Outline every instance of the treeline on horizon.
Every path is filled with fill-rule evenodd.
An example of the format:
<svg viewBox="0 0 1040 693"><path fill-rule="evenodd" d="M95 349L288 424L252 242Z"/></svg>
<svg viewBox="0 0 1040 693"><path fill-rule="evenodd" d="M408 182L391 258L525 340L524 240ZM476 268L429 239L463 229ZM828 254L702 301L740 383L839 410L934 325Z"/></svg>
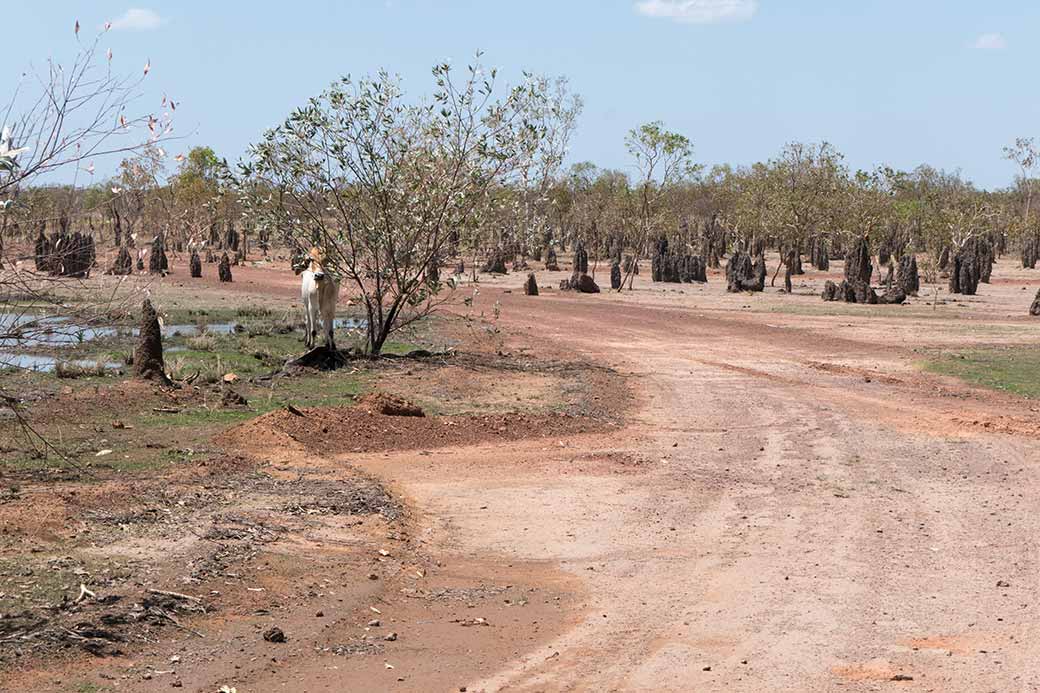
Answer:
<svg viewBox="0 0 1040 693"><path fill-rule="evenodd" d="M717 165L707 169L694 165L668 182L640 180L620 169L603 169L590 162L577 163L562 171L531 201L531 191L512 186L498 188L497 214L483 222L480 232L458 240L461 246L478 256L497 250L524 258L539 259L547 247L562 249L581 239L593 257L603 257L619 246L644 257L650 248L632 246L645 213L644 187L653 187L655 235L714 259L737 248L792 247L808 254L823 246L831 257L839 257L852 240L867 236L874 250L898 255L904 252L928 253L938 258L974 236L986 235L1001 255L1014 245L1023 249L1027 267L1036 263L1033 248L1040 237L1040 221L1030 212L1037 180L1029 176L1035 156L1031 141L1020 140L1004 154L1022 165L1022 172L1007 189L981 190L960 175L923 165L909 172L881 166L872 171L851 171L831 144L788 144L776 158L746 166ZM150 150L124 161L117 176L89 186L39 185L19 190L0 237L8 241L31 241L41 233L91 233L99 246L144 245L161 233L171 250L182 251L186 245L226 247L228 235L242 232L262 251L278 241L276 231L255 228L239 196L230 192L222 174L225 166L210 147L196 147L179 161L175 171L167 175L161 153ZM519 229L514 211L519 203L540 206L541 229Z"/></svg>

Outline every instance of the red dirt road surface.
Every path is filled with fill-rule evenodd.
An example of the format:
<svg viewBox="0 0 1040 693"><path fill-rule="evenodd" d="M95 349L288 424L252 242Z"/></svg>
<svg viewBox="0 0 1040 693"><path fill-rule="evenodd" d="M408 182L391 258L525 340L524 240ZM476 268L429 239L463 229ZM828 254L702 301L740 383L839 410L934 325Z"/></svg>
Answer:
<svg viewBox="0 0 1040 693"><path fill-rule="evenodd" d="M922 351L982 343L1029 343L1040 330L1025 317L1019 284L986 286L984 295L936 310L922 297L908 306L824 306L813 294L823 277L790 295L726 296L720 281L675 292L644 284L631 294L521 296L519 275L482 283L478 304L485 310L499 300L509 348L525 347L547 358L573 354L618 371L627 386L602 390L626 423L587 427L546 418L544 431L498 439L435 434L436 418L405 424L431 431L425 449L377 444L351 447L329 439L336 424L316 419L316 431L282 427L275 438L255 437L255 450L277 469L336 475L354 469L382 483L410 508L408 544L391 544L387 561L399 550L414 552L386 584L342 584L344 564L359 547L370 554L387 543L375 528L368 544L334 526L282 551L259 586L286 597L272 616L291 638L278 648L233 621L194 621L204 639L179 634L133 660L159 666L175 652L184 690L213 691L226 684L240 691L1040 691L1040 520L1036 510L1040 484L1037 407L1031 400L980 390L918 369ZM107 671L113 690L169 690L171 677L120 679L126 659L83 662L73 673ZM368 627L380 635L372 649L331 656L325 650L343 633ZM322 556L308 572L293 573L294 556ZM315 618L315 609L331 602L330 623Z"/></svg>

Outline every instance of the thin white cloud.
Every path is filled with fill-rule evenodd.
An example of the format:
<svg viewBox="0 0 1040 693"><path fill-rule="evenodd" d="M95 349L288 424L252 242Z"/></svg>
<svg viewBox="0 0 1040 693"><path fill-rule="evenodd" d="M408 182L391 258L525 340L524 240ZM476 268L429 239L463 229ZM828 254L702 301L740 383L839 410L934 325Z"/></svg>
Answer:
<svg viewBox="0 0 1040 693"><path fill-rule="evenodd" d="M116 30L138 31L155 30L164 22L158 13L151 9L139 8L130 8L121 16L111 22L111 29Z"/></svg>
<svg viewBox="0 0 1040 693"><path fill-rule="evenodd" d="M994 32L986 33L979 36L974 43L974 48L982 50L1001 50L1007 48L1007 43L1005 38L1002 34Z"/></svg>
<svg viewBox="0 0 1040 693"><path fill-rule="evenodd" d="M758 7L758 0L641 0L635 3L636 12L649 17L670 19L682 23L705 24L732 21L748 21L756 14Z"/></svg>

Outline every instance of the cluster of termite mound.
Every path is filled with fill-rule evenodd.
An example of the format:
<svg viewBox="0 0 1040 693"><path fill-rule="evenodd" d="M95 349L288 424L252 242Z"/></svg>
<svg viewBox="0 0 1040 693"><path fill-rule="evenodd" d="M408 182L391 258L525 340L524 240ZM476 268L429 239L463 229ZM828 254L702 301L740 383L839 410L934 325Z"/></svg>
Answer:
<svg viewBox="0 0 1040 693"><path fill-rule="evenodd" d="M34 258L36 270L56 276L79 278L87 277L95 262L95 244L93 235L77 232L70 233L64 229L47 236L41 226L36 239Z"/></svg>
<svg viewBox="0 0 1040 693"><path fill-rule="evenodd" d="M908 296L916 295L919 289L919 277L917 269L916 258L912 255L904 255L899 262L898 277L893 277L893 265L889 263L889 275L885 282L886 289L880 296L871 285L873 267L867 237L861 237L846 254L844 270L845 279L839 284L828 279L821 295L824 301L843 301L849 303L874 304L903 304Z"/></svg>
<svg viewBox="0 0 1040 693"><path fill-rule="evenodd" d="M653 281L668 283L689 283L694 282L703 283L707 282L707 264L704 258L698 255L675 251L670 245L667 238L662 237L656 241L651 263L651 276Z"/></svg>
<svg viewBox="0 0 1040 693"><path fill-rule="evenodd" d="M560 282L560 289L576 291L583 293L600 293L600 289L592 277L588 274L589 264L587 251L582 241L578 241L575 245L573 271L571 277Z"/></svg>

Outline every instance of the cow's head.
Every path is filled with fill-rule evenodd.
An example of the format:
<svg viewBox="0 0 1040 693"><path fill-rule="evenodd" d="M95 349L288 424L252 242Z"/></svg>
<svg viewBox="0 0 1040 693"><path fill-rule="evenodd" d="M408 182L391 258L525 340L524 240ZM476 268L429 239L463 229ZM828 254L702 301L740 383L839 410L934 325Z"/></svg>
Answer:
<svg viewBox="0 0 1040 693"><path fill-rule="evenodd" d="M322 281L325 276L324 264L326 259L325 255L317 247L312 247L308 254L308 268L313 274L316 281Z"/></svg>

